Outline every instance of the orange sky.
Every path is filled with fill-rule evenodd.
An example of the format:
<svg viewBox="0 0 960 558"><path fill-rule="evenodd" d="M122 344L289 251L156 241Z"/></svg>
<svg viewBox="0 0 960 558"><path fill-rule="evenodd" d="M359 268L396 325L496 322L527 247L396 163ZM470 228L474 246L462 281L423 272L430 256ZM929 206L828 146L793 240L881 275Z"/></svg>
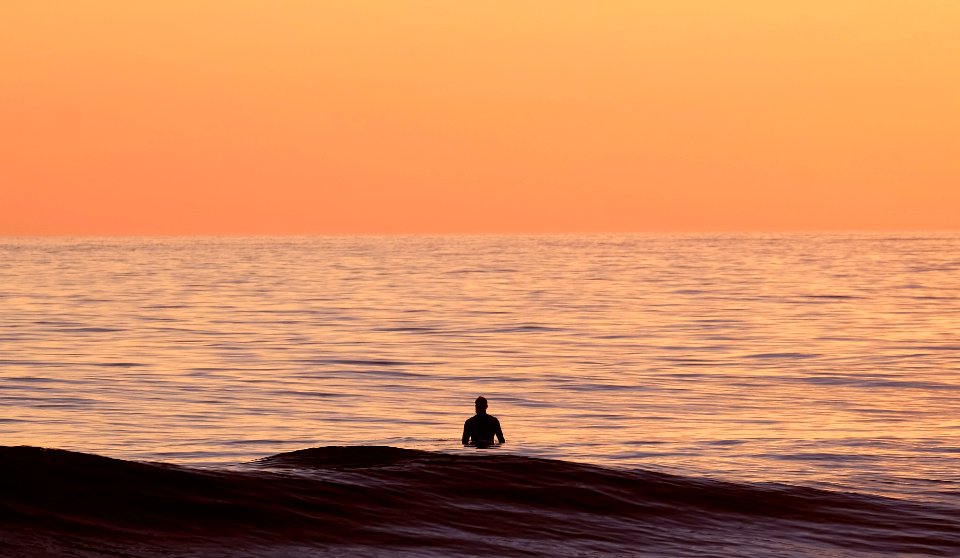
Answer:
<svg viewBox="0 0 960 558"><path fill-rule="evenodd" d="M803 0L546 1L96 0L64 2L4 0L0 13L0 234L219 234L316 233L960 229L960 3L953 0Z"/></svg>

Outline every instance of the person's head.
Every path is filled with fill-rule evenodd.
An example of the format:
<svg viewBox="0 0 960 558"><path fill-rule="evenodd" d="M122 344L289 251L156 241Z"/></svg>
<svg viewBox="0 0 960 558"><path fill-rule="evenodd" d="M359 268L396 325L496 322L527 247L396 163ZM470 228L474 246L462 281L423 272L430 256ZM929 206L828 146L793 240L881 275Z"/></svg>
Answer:
<svg viewBox="0 0 960 558"><path fill-rule="evenodd" d="M475 408L477 414L485 414L488 405L487 400L483 396L479 396L475 401Z"/></svg>

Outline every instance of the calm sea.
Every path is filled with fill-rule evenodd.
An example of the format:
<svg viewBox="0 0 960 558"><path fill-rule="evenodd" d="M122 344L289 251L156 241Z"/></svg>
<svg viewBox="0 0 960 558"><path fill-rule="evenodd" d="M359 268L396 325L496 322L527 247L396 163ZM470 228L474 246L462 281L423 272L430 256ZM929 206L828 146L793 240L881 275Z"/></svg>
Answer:
<svg viewBox="0 0 960 558"><path fill-rule="evenodd" d="M0 239L0 444L54 447L121 458L226 467L284 451L327 445L381 445L455 453L475 396L483 394L502 423L508 441L498 452L745 482L774 482L927 501L958 500L960 461L960 234L653 235L234 238Z"/></svg>

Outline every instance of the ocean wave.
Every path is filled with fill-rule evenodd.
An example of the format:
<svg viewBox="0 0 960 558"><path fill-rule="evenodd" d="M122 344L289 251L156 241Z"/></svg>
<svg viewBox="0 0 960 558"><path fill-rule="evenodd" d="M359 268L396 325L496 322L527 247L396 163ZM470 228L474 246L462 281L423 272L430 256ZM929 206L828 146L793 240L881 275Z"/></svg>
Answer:
<svg viewBox="0 0 960 558"><path fill-rule="evenodd" d="M775 555L873 556L887 554L960 555L960 512L947 506L769 483L743 484L639 470L612 469L583 464L478 451L474 454L449 454L384 447L357 446L314 448L276 455L236 467L208 469L125 461L81 453L31 447L0 447L0 554L7 556L153 556L168 555L209 556L388 555L406 552L421 555L573 556L594 555L718 556Z"/></svg>

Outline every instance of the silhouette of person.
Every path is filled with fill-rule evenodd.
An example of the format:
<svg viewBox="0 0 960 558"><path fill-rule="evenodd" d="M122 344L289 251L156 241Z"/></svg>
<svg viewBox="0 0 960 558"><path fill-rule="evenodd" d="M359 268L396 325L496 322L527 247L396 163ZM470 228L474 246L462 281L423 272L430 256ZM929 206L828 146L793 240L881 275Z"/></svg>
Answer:
<svg viewBox="0 0 960 558"><path fill-rule="evenodd" d="M486 413L488 404L486 399L482 395L476 399L475 404L476 414L465 422L462 440L463 445L473 445L480 448L491 446L494 442L495 435L499 443L504 443L505 441L498 418Z"/></svg>

